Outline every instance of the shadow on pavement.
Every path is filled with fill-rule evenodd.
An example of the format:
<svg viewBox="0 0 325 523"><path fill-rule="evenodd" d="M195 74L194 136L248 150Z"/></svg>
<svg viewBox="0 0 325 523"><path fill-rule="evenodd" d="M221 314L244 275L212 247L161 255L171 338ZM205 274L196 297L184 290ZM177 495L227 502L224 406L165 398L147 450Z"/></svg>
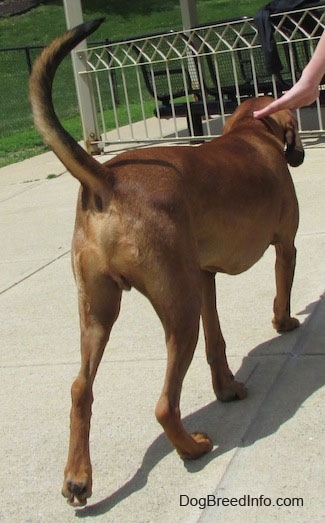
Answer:
<svg viewBox="0 0 325 523"><path fill-rule="evenodd" d="M281 425L291 419L306 400L324 385L325 381L324 362L316 357L325 355L325 324L323 320L325 316L325 296L323 295L318 302L310 304L300 314L311 313L300 329L293 351L287 355L278 375L254 414L252 420L247 419L250 399L240 402L225 404L215 401L183 419L185 427L190 431L200 428L211 436L215 446L213 451L196 461L184 461L184 465L191 474L203 469L212 460L234 448L249 446L277 431ZM164 457L174 450L163 433L151 444L145 454L141 465L133 477L114 493L97 503L76 511L76 516L80 518L104 514L132 494L145 486L152 470ZM281 354L287 338L296 334L290 333L275 338L256 347L244 359L238 373L239 377L251 374L246 367L252 368L251 361L253 357L257 362L274 354ZM304 365L296 364L304 357ZM285 379L287 374L291 376L290 380ZM257 391L251 394L264 394Z"/></svg>

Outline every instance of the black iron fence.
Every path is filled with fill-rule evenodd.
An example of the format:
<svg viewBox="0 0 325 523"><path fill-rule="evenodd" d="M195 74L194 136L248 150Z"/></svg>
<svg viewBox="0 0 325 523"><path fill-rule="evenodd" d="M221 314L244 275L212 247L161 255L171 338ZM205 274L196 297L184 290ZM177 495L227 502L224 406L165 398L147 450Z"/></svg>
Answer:
<svg viewBox="0 0 325 523"><path fill-rule="evenodd" d="M44 46L24 46L22 47L0 48L0 138L24 131L33 129L33 122L31 109L28 98L28 79L34 62ZM57 112L60 119L79 118L79 110L72 66L71 58L67 57L63 62L56 74L54 82L53 93L54 104ZM118 95L117 88L113 72L113 87L118 101ZM111 42L107 39L103 42L99 42L91 45L107 45Z"/></svg>
<svg viewBox="0 0 325 523"><path fill-rule="evenodd" d="M32 116L28 96L28 79L32 65L42 48L41 46L27 46L23 47L17 47L0 49L0 137L2 137L33 128ZM60 117L69 118L78 115L78 107L74 81L72 68L71 59L67 58L59 69L55 79L54 88L54 102L57 111Z"/></svg>

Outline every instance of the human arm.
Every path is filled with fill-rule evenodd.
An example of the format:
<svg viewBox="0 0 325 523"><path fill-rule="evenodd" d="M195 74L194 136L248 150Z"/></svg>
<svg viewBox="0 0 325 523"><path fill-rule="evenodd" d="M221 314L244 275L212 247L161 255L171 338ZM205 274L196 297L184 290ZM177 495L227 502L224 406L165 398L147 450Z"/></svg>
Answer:
<svg viewBox="0 0 325 523"><path fill-rule="evenodd" d="M298 82L280 98L272 102L263 109L253 113L256 118L262 118L282 109L297 109L304 106L309 105L315 101L319 95L319 85L325 73L325 32L324 32L319 42L311 59L303 71L302 75Z"/></svg>

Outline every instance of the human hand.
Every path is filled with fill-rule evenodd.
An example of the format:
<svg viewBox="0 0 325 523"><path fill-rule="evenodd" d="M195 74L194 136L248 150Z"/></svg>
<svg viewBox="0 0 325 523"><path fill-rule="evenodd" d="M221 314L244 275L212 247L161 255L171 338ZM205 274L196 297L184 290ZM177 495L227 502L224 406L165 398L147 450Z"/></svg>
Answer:
<svg viewBox="0 0 325 523"><path fill-rule="evenodd" d="M258 119L262 118L283 109L297 109L311 104L319 97L319 86L307 80L302 76L296 84L280 98L272 102L264 108L254 112L254 117Z"/></svg>

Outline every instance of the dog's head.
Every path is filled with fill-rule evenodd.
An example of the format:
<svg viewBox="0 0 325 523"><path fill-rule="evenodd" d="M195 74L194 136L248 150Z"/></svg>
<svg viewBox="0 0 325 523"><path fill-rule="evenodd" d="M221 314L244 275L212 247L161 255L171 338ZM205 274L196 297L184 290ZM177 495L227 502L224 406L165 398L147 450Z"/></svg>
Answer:
<svg viewBox="0 0 325 523"><path fill-rule="evenodd" d="M284 144L284 153L288 164L294 168L302 164L304 160L304 149L299 134L297 121L291 110L286 109L277 112L260 120L268 130ZM235 128L236 123L243 118L248 118L257 122L253 115L253 111L263 108L274 99L270 97L259 97L250 99L244 102L239 106L231 117L227 121L224 128L224 134Z"/></svg>

